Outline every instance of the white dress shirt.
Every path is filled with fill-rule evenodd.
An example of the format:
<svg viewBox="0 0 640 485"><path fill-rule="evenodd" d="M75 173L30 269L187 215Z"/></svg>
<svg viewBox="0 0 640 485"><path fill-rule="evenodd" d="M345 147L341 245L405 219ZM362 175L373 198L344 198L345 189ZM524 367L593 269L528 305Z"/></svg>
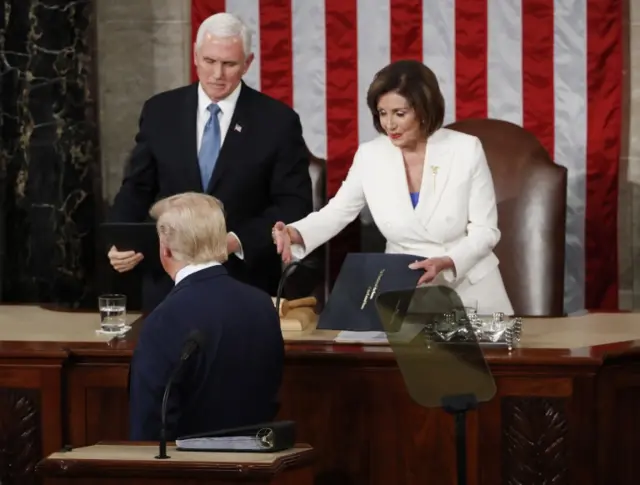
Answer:
<svg viewBox="0 0 640 485"><path fill-rule="evenodd" d="M222 147L232 119L237 101L240 94L242 84L240 83L227 97L217 103L220 109L218 116L220 126L221 140L220 149ZM198 99L197 122L197 151L199 154L201 146L203 135L206 124L209 120L211 115L208 108L212 101L205 92L201 85L198 83ZM228 232L238 241L240 248L235 254L240 259L244 259L242 244L237 235L232 232Z"/></svg>
<svg viewBox="0 0 640 485"><path fill-rule="evenodd" d="M197 264L192 264L188 265L181 269L176 273L175 281L175 285L176 285L185 278L190 275L202 270L215 266L220 265L220 263L216 262L211 262L207 263Z"/></svg>

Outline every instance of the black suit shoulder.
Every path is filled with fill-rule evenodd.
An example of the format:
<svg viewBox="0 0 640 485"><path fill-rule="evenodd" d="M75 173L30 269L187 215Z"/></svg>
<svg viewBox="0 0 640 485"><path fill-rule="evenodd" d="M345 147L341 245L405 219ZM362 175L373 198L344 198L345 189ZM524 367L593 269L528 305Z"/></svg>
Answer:
<svg viewBox="0 0 640 485"><path fill-rule="evenodd" d="M295 110L285 103L272 97L258 91L244 84L242 85L242 93L249 97L249 102L256 108L263 112L267 112L275 116L286 116L298 118L298 115Z"/></svg>
<svg viewBox="0 0 640 485"><path fill-rule="evenodd" d="M261 313L266 316L272 313L277 318L273 302L269 294L256 287L240 281L226 274L211 277L206 273L215 272L204 270L201 274L197 273L189 276L184 280L184 284L180 285L166 297L157 310L166 317L180 319L185 313L193 310L200 311L205 310L209 307L218 311L223 307L235 313ZM241 305L237 305L238 300L245 303Z"/></svg>
<svg viewBox="0 0 640 485"><path fill-rule="evenodd" d="M179 349L190 330L194 327L210 332L216 332L223 326L231 324L239 330L259 329L259 333L270 332L280 334L280 320L270 296L260 289L237 280L217 269L209 269L190 275L167 295L165 299L147 316L139 340L153 342L168 350L167 355L178 355ZM163 341L172 336L168 340L160 345L157 340L161 335Z"/></svg>
<svg viewBox="0 0 640 485"><path fill-rule="evenodd" d="M268 113L272 116L287 116L296 118L300 118L295 110L285 103L254 89L243 83L241 90L241 96L246 96L249 105L258 112L263 114ZM145 109L150 110L160 110L164 111L168 108L182 106L186 98L193 96L197 96L198 82L194 83L155 94L149 98L144 104Z"/></svg>

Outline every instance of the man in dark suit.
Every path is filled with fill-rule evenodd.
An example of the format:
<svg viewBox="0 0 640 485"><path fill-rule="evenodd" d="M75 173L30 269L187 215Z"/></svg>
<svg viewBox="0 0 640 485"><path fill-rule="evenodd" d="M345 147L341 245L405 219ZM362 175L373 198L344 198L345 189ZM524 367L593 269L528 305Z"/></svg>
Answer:
<svg viewBox="0 0 640 485"><path fill-rule="evenodd" d="M200 191L214 195L224 204L227 219L229 259L225 265L230 275L275 295L281 271L281 264L272 241L271 229L276 221L294 222L312 211L312 195L308 153L303 139L299 116L288 106L252 89L241 81L254 57L250 52L251 34L244 24L232 14L220 13L202 22L195 42L194 57L200 82L154 96L145 103L140 117L139 130L123 183L114 201L110 220L124 222L144 221L154 201L177 193ZM143 285L143 307L149 311L160 302L171 288L171 281L161 272L154 274L146 272ZM145 255L113 248L108 252L111 265L119 272L131 271Z"/></svg>
<svg viewBox="0 0 640 485"><path fill-rule="evenodd" d="M259 289L230 277L222 264L227 257L226 228L221 204L214 197L199 193L187 193L170 197L155 204L150 212L157 221L162 266L176 285L159 306L146 317L132 359L130 379L130 439L135 440L160 440L161 410L164 391L170 375L177 366L184 342L195 329L203 335L201 348L192 355L172 387L167 408L167 439L172 440L179 436L255 424L274 420L278 410L277 396L281 384L284 355L284 346L278 314L269 295Z"/></svg>

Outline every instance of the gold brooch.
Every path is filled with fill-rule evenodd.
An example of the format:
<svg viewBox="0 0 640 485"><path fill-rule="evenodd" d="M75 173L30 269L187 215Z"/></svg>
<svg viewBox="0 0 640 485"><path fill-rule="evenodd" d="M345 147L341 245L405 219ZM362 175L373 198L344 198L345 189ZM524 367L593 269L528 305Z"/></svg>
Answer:
<svg viewBox="0 0 640 485"><path fill-rule="evenodd" d="M436 178L439 168L439 166L432 166L431 169L433 176L433 188L435 192L436 184Z"/></svg>

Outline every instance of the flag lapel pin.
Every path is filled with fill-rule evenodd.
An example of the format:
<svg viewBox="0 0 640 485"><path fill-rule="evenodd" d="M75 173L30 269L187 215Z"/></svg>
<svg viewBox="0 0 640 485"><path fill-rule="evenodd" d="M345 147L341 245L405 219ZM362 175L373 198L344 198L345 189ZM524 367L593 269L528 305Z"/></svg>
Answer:
<svg viewBox="0 0 640 485"><path fill-rule="evenodd" d="M238 124L235 124L234 129L234 131L236 131L240 133L242 130L242 126Z"/></svg>

